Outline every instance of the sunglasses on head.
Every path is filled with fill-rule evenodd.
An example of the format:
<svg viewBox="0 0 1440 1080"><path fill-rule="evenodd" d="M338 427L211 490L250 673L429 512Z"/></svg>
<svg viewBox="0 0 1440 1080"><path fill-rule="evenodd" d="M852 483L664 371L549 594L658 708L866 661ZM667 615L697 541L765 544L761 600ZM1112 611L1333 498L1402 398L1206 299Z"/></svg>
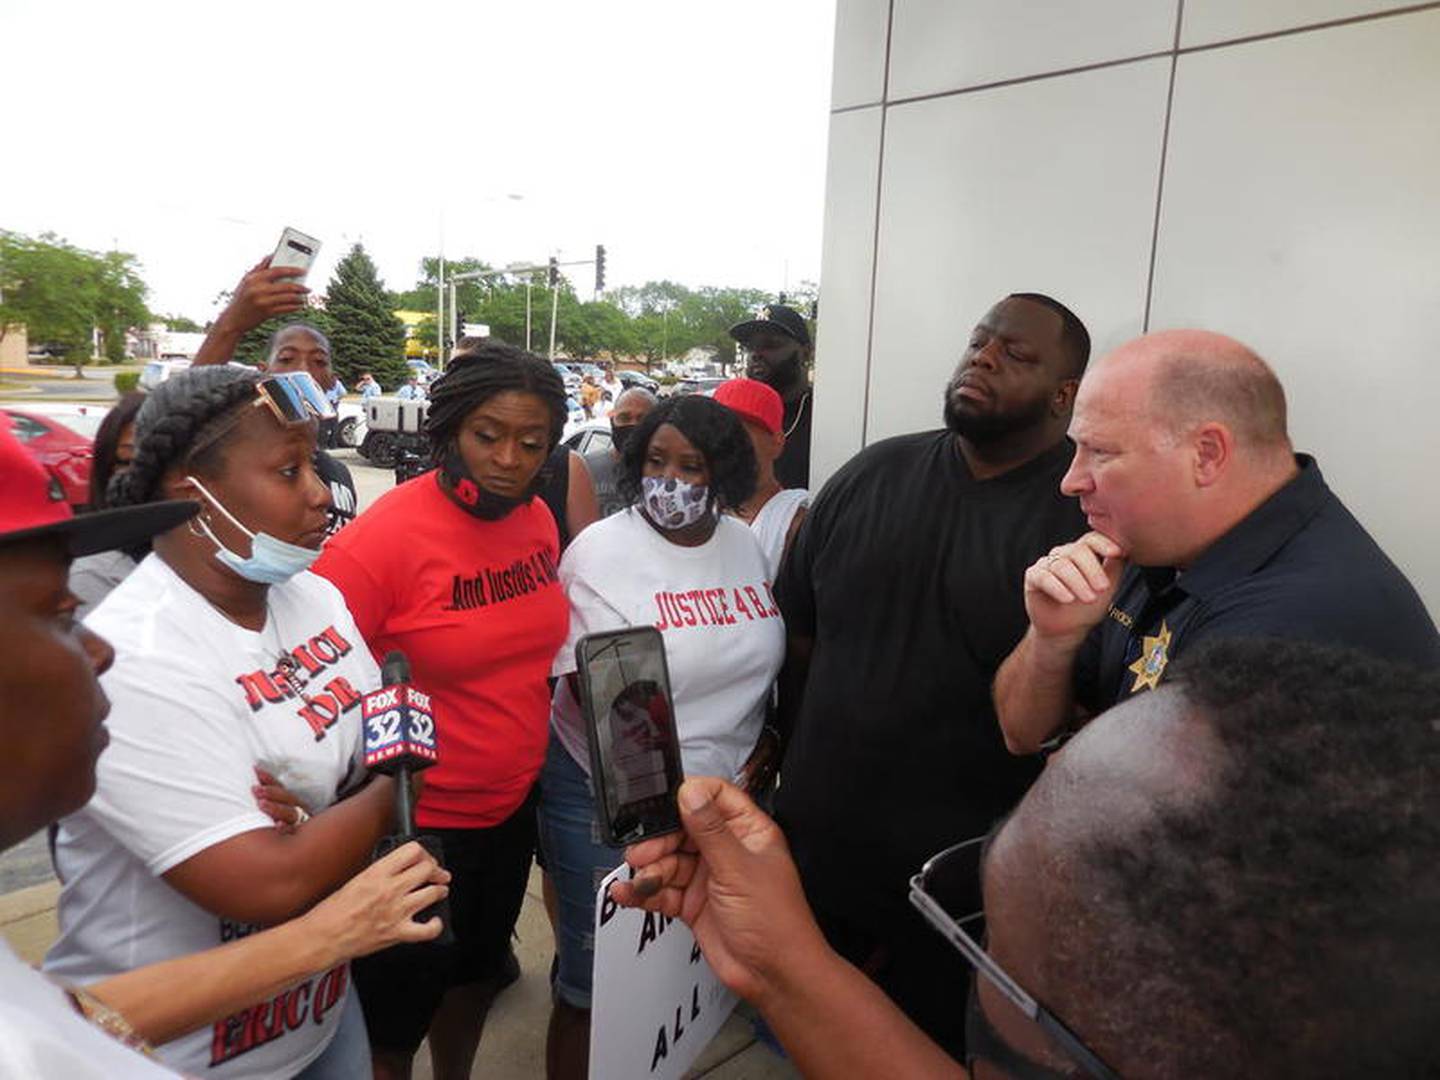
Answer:
<svg viewBox="0 0 1440 1080"><path fill-rule="evenodd" d="M263 376L256 384L256 398L254 405L267 407L281 424L303 423L315 419L329 419L336 415L334 408L319 385L308 372L287 372Z"/></svg>

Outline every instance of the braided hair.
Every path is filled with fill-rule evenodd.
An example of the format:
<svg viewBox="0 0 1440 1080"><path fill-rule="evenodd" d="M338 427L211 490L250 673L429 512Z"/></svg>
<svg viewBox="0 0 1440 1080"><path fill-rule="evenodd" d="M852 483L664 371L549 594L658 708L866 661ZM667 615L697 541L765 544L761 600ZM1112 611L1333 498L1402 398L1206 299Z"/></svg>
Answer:
<svg viewBox="0 0 1440 1080"><path fill-rule="evenodd" d="M107 487L117 468L117 453L121 436L126 426L131 425L147 397L141 391L131 391L121 396L117 403L106 413L97 430L94 440L94 453L90 477L89 498L90 509L98 510L107 508Z"/></svg>
<svg viewBox="0 0 1440 1080"><path fill-rule="evenodd" d="M429 404L425 429L430 443L432 460L438 465L458 435L465 417L489 398L507 391L527 392L539 397L550 412L548 452L560 442L568 412L568 405L563 382L552 364L525 350L488 339L474 348L451 359L444 374L429 388Z"/></svg>
<svg viewBox="0 0 1440 1080"><path fill-rule="evenodd" d="M109 506L120 507L153 502L165 473L179 462L202 472L211 470L227 437L230 414L254 400L259 375L252 370L228 364L193 368L168 379L150 392L135 419L135 455L131 467L113 478L107 491Z"/></svg>

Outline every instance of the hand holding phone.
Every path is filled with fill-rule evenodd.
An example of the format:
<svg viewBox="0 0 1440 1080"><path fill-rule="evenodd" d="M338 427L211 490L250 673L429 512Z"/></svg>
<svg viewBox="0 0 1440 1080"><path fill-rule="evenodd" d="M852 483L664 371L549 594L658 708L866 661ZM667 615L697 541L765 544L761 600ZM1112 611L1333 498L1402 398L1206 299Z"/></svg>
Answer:
<svg viewBox="0 0 1440 1080"><path fill-rule="evenodd" d="M591 774L602 831L607 844L618 847L677 830L680 826L676 796L683 774L663 639L652 626L587 635L576 644L577 678L590 748Z"/></svg>

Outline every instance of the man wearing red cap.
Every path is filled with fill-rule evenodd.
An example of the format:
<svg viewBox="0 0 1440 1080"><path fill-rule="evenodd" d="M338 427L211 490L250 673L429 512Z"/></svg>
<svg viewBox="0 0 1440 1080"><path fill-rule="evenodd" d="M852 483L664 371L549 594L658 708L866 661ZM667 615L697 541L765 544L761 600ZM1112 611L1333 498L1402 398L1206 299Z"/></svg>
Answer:
<svg viewBox="0 0 1440 1080"><path fill-rule="evenodd" d="M803 519L810 500L809 491L803 487L783 488L775 473L776 461L782 456L786 443L782 428L784 408L779 394L765 383L746 378L728 380L715 390L714 399L734 412L742 421L750 437L757 461L757 480L754 494L735 513L749 524L765 554L769 575L773 581Z"/></svg>
<svg viewBox="0 0 1440 1080"><path fill-rule="evenodd" d="M1017 293L998 302L976 325L944 395L944 429L886 439L862 451L834 476L814 500L775 585L787 630L787 666L781 677L779 726L787 739L775 812L791 843L806 891L832 944L879 985L921 1027L956 1056L964 1051L963 1013L953 995L967 975L961 960L935 945L933 933L907 902L905 884L917 865L958 838L980 835L1017 803L1040 768L1005 751L989 690L996 669L1026 629L1022 584L1025 568L1058 541L1080 530L1084 514L1059 486L1075 450L1065 434L1089 347L1088 333L1071 311L1049 297Z"/></svg>

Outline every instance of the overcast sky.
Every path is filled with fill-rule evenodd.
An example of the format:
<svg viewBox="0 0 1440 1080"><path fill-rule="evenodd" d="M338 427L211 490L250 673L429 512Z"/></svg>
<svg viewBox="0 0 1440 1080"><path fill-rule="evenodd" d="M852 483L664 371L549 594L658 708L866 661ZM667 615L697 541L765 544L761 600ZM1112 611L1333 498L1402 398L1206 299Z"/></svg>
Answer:
<svg viewBox="0 0 1440 1080"><path fill-rule="evenodd" d="M819 275L834 0L469 0L374 4L312 0L237 3L2 0L0 14L7 96L0 189L0 227L32 234L50 230L83 247L132 251L142 259L153 310L209 318L215 295L274 245L283 226L293 225L325 243L310 283L322 288L339 256L357 239L366 245L391 289L412 284L420 257L443 245L448 256L476 255L492 262L592 257L595 243L607 245L609 286L668 278L689 284L746 285L776 290ZM576 268L577 289L588 296L589 269Z"/></svg>

